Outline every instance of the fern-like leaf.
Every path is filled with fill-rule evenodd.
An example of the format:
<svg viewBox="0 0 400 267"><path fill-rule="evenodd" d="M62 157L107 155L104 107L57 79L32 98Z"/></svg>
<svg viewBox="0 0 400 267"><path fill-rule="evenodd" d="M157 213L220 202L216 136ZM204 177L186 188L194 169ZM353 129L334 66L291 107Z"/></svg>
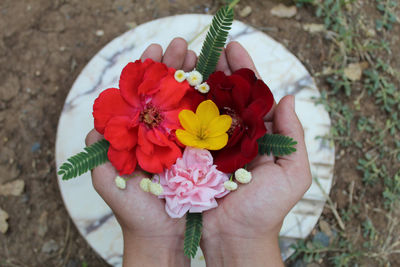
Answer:
<svg viewBox="0 0 400 267"><path fill-rule="evenodd" d="M184 253L187 257L192 258L194 258L197 252L197 250L199 246L200 241L202 232L202 214L200 213L187 213L186 218L186 227L184 241Z"/></svg>
<svg viewBox="0 0 400 267"><path fill-rule="evenodd" d="M267 153L268 156L272 152L274 156L281 156L288 155L296 151L296 149L294 146L298 143L292 138L287 136L276 134L265 134L264 136L257 140L258 142L259 149L259 154L263 155L263 154Z"/></svg>
<svg viewBox="0 0 400 267"><path fill-rule="evenodd" d="M222 50L225 45L228 35L230 29L233 21L234 15L232 4L231 5L220 8L217 12L213 18L210 28L206 36L206 38L203 44L196 68L203 76L203 81L207 80L210 74L214 72L220 56Z"/></svg>
<svg viewBox="0 0 400 267"><path fill-rule="evenodd" d="M98 166L104 163L108 160L107 153L109 146L109 142L104 139L84 148L85 152L81 152L69 158L67 162L63 163L58 172L59 175L62 175L62 180L68 180L75 177L79 176L88 171L93 169Z"/></svg>

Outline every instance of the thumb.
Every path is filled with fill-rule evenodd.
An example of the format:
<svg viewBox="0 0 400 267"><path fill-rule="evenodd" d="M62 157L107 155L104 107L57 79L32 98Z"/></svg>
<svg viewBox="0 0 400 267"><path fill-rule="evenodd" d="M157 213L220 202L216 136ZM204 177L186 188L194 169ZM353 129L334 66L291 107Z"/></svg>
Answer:
<svg viewBox="0 0 400 267"><path fill-rule="evenodd" d="M295 99L293 95L288 95L281 99L274 112L273 127L274 133L275 133L291 137L297 142L296 148L296 152L286 156L278 157L276 163L286 170L290 175L311 177L309 164L307 152L305 142L304 135L304 131L302 126L296 114L295 109Z"/></svg>

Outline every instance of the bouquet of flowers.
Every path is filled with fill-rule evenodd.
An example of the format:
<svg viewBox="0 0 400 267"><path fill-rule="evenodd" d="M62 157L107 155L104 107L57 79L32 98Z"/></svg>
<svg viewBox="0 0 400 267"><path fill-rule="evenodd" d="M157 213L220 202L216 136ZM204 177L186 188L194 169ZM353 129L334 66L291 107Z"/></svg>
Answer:
<svg viewBox="0 0 400 267"><path fill-rule="evenodd" d="M297 150L293 146L297 143L292 138L275 134L268 134L264 121L264 117L274 105L274 98L268 86L249 69L240 69L228 76L220 71L215 72L216 65L227 38L234 16L233 8L239 0L235 0L220 9L214 17L202 48L196 68L189 72L168 68L165 64L148 59L144 61L139 60L129 63L122 71L118 88L110 88L103 91L93 103L94 128L105 138L89 146L62 165L58 173L66 180L76 177L109 160L119 173L115 180L116 185L123 190L126 186L126 180L131 178L134 171L143 170L149 178L143 178L140 183L141 189L165 200L165 210L171 218L180 218L186 215L186 227L184 245L184 254L190 257L195 256L201 238L202 212L219 206L216 199L221 198L237 189L238 183L245 184L251 181L253 175L245 167L259 154L272 153L277 156L286 155Z"/></svg>

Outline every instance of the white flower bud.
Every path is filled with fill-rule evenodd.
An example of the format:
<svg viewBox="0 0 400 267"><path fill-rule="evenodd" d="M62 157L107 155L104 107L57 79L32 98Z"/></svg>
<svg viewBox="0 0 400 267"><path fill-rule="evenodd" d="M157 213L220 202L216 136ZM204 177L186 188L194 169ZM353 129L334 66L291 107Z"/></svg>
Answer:
<svg viewBox="0 0 400 267"><path fill-rule="evenodd" d="M163 188L160 184L156 183L150 183L150 187L149 185L150 191L151 193L157 196L161 195L163 192Z"/></svg>
<svg viewBox="0 0 400 267"><path fill-rule="evenodd" d="M229 180L225 182L224 181L224 185L225 189L232 191L236 190L238 186L235 182Z"/></svg>
<svg viewBox="0 0 400 267"><path fill-rule="evenodd" d="M125 189L126 187L126 181L123 177L117 176L116 175L115 182L116 186L120 189Z"/></svg>
<svg viewBox="0 0 400 267"><path fill-rule="evenodd" d="M186 73L182 70L177 70L174 75L175 80L181 83L182 82L186 79Z"/></svg>
<svg viewBox="0 0 400 267"><path fill-rule="evenodd" d="M195 70L191 72L190 72L187 78L187 80L191 86L197 86L201 84L203 79L202 74L199 72Z"/></svg>
<svg viewBox="0 0 400 267"><path fill-rule="evenodd" d="M140 182L140 188L145 192L149 192L150 190L150 184L152 183L150 179L148 178L143 178Z"/></svg>
<svg viewBox="0 0 400 267"><path fill-rule="evenodd" d="M208 84L205 82L195 87L195 89L199 91L199 92L204 94L209 92L210 88Z"/></svg>
<svg viewBox="0 0 400 267"><path fill-rule="evenodd" d="M235 179L239 182L243 184L249 183L251 181L252 177L251 172L250 172L243 168L241 168L235 171Z"/></svg>

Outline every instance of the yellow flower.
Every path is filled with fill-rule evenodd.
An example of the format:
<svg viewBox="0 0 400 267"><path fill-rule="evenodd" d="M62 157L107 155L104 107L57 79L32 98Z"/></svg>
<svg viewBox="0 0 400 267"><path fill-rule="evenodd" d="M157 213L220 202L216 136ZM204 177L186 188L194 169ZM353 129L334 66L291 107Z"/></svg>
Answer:
<svg viewBox="0 0 400 267"><path fill-rule="evenodd" d="M176 136L183 145L204 149L213 150L218 150L224 147L228 141L228 134L226 133L230 128L232 121L231 117L227 115L220 115L218 108L214 102L210 100L206 100L199 104L195 113L189 110L182 110L179 114L179 119L184 130L180 129L176 130Z"/></svg>

